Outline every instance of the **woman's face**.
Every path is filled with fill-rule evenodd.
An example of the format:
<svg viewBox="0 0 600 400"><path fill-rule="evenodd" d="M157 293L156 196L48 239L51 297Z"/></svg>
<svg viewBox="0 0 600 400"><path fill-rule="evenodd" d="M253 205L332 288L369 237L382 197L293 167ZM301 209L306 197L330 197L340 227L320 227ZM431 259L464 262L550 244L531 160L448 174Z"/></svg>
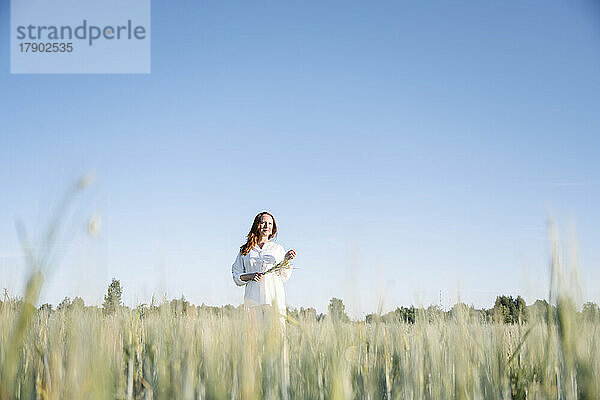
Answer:
<svg viewBox="0 0 600 400"><path fill-rule="evenodd" d="M259 224L259 232L261 236L265 236L269 237L272 233L273 227L273 221L272 217L266 214L265 214L261 216Z"/></svg>

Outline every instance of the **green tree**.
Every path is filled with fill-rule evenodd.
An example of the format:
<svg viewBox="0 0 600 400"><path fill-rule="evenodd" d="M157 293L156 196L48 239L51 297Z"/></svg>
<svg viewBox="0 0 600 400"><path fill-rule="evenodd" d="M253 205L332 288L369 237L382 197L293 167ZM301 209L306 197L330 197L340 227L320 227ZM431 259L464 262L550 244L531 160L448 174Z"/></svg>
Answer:
<svg viewBox="0 0 600 400"><path fill-rule="evenodd" d="M590 321L594 321L598 319L600 316L600 309L598 305L592 302L586 302L583 306L582 310L582 314L585 319Z"/></svg>
<svg viewBox="0 0 600 400"><path fill-rule="evenodd" d="M84 300L80 297L75 297L72 302L70 306L74 309L83 310L83 309L85 306Z"/></svg>
<svg viewBox="0 0 600 400"><path fill-rule="evenodd" d="M473 311L473 307L459 301L450 309L448 313L450 318L457 318L462 316L464 318L468 318L471 314L472 309Z"/></svg>
<svg viewBox="0 0 600 400"><path fill-rule="evenodd" d="M497 296L493 310L494 320L501 322L512 324L514 323L527 322L527 308L524 300L519 295L516 299L511 296Z"/></svg>
<svg viewBox="0 0 600 400"><path fill-rule="evenodd" d="M103 311L104 315L109 315L114 314L117 309L121 307L122 303L121 297L122 295L122 291L120 281L113 278L111 283L108 288L107 294L104 296Z"/></svg>
<svg viewBox="0 0 600 400"><path fill-rule="evenodd" d="M416 310L414 306L412 306L408 308L402 306L402 307L397 308L394 312L396 319L396 320L407 323L415 323L416 317Z"/></svg>
<svg viewBox="0 0 600 400"><path fill-rule="evenodd" d="M58 305L57 307L57 311L65 311L69 309L70 309L72 303L69 297L65 297Z"/></svg>
<svg viewBox="0 0 600 400"><path fill-rule="evenodd" d="M527 307L528 317L534 317L541 318L546 322L548 318L548 314L555 311L555 307L550 305L546 300L542 300L538 299L531 305Z"/></svg>
<svg viewBox="0 0 600 400"><path fill-rule="evenodd" d="M379 322L381 322L382 318L377 314L373 313L370 313L365 316L365 323L369 324Z"/></svg>
<svg viewBox="0 0 600 400"><path fill-rule="evenodd" d="M172 313L176 315L187 315L188 308L189 306L189 302L185 299L186 298L182 295L180 299L173 299L170 304L171 310Z"/></svg>
<svg viewBox="0 0 600 400"><path fill-rule="evenodd" d="M317 320L317 313L315 309L311 307L305 308L301 307L299 313L299 317L306 319L313 320Z"/></svg>
<svg viewBox="0 0 600 400"><path fill-rule="evenodd" d="M47 303L44 304L42 304L39 308L40 313L41 312L45 312L50 313L52 312L52 305Z"/></svg>
<svg viewBox="0 0 600 400"><path fill-rule="evenodd" d="M424 311L426 319L430 322L438 322L444 320L445 316L445 314L443 310L437 305L431 305Z"/></svg>
<svg viewBox="0 0 600 400"><path fill-rule="evenodd" d="M349 318L345 312L345 306L342 300L337 298L332 298L328 307L328 314L330 318L334 321L339 322L348 322Z"/></svg>

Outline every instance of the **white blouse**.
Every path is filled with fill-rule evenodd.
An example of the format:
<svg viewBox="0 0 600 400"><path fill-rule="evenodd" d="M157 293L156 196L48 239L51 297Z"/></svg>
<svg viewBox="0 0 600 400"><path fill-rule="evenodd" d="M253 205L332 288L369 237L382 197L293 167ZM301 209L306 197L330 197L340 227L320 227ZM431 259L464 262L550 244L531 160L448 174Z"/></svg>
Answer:
<svg viewBox="0 0 600 400"><path fill-rule="evenodd" d="M247 273L264 272L278 263L283 261L285 254L284 248L279 244L269 241L263 245L262 249L256 245L251 249L247 255L242 255L240 252L232 266L232 273L234 282L239 286L245 286L244 305L249 307L275 303L279 310L285 315L286 306L285 303L285 294L283 285L290 277L291 273L291 269L282 270L264 275L259 282L253 281L241 281L240 276Z"/></svg>

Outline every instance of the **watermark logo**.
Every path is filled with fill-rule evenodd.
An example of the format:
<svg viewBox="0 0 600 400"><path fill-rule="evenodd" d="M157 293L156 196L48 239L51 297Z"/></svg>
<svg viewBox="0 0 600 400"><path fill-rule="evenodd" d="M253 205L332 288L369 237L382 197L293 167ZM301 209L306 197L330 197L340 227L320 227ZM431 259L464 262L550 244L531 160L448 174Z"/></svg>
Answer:
<svg viewBox="0 0 600 400"><path fill-rule="evenodd" d="M51 0L11 0L11 73L150 73L150 0Z"/></svg>

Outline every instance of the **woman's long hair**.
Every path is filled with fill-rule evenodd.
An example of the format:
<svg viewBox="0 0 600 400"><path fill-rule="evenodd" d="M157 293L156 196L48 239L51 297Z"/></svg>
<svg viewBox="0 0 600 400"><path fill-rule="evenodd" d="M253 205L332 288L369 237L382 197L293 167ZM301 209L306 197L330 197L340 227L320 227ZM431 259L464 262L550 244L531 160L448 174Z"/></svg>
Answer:
<svg viewBox="0 0 600 400"><path fill-rule="evenodd" d="M240 251L242 255L247 255L252 248L258 243L259 236L260 222L262 216L266 215L270 216L273 220L273 225L272 232L269 236L269 240L276 236L277 232L277 228L275 218L269 213L265 211L260 213L255 217L251 228L248 234L246 243L240 247Z"/></svg>

